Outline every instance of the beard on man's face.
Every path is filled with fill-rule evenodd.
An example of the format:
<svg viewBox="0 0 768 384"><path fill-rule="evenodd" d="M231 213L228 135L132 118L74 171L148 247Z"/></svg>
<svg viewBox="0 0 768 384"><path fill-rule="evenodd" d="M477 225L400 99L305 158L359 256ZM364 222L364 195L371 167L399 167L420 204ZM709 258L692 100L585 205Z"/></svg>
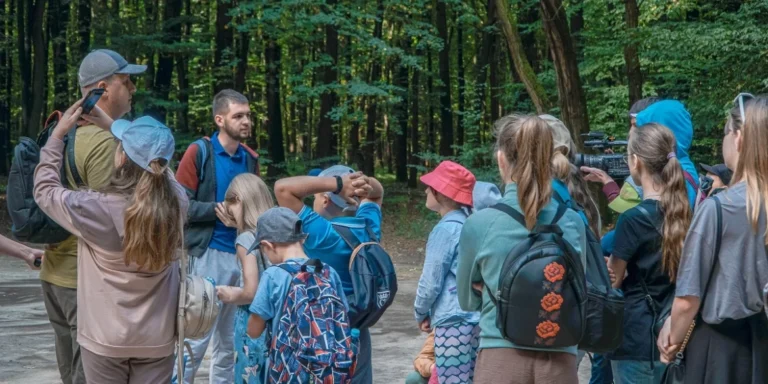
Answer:
<svg viewBox="0 0 768 384"><path fill-rule="evenodd" d="M248 138L251 134L250 129L251 131L251 126L246 126L239 124L232 126L225 122L223 129L226 134L235 140L242 141Z"/></svg>

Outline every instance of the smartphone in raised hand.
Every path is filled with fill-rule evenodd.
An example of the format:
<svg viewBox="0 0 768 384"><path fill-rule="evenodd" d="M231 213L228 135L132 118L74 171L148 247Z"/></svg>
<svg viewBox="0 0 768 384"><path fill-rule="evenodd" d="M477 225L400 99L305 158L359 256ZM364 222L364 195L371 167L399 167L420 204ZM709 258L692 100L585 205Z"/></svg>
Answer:
<svg viewBox="0 0 768 384"><path fill-rule="evenodd" d="M105 91L105 88L95 88L88 93L82 105L82 114L89 114L98 101Z"/></svg>

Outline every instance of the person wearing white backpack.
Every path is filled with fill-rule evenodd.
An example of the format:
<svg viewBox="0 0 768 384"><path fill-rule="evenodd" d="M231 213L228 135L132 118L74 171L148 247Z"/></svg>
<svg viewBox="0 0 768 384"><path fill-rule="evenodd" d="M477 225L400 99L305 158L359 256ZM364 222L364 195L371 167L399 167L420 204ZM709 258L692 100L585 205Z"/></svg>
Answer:
<svg viewBox="0 0 768 384"><path fill-rule="evenodd" d="M102 191L86 190L70 190L62 185L61 177L63 138L81 116L81 100L69 107L41 152L41 159L35 173L34 191L35 201L46 214L78 238L78 336L87 383L157 383L170 381L173 368L179 277L177 252L182 243L182 225L189 204L184 189L176 180L169 167L174 151L174 139L170 129L151 117L143 117L134 121L118 120L114 122L96 107L98 126L109 127L118 144L115 154L115 170L110 182Z"/></svg>

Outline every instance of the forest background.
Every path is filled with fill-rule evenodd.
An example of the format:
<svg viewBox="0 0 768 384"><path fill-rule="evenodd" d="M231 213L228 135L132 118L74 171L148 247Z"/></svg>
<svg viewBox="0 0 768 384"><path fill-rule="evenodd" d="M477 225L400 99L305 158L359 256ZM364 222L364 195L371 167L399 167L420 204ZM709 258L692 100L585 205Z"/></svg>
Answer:
<svg viewBox="0 0 768 384"><path fill-rule="evenodd" d="M91 50L104 47L118 51L130 61L148 65L147 73L134 78L138 89L130 118L148 114L164 122L175 131L179 155L195 138L214 132L210 105L215 92L232 87L249 97L254 118L254 134L249 144L260 151L270 179L337 162L349 163L369 174L385 175L403 186L416 187L418 175L442 159L451 158L471 168L481 179L494 180L498 177L491 155L493 121L509 112L550 113L561 118L577 138L588 131L604 131L619 138L627 136L629 106L638 99L654 95L682 100L692 114L695 130L692 156L695 162L719 163L724 114L738 92L764 93L768 84L768 0L154 0L0 0L0 175L7 174L15 143L20 136L36 136L51 110L63 110L80 96L76 81L79 62Z"/></svg>

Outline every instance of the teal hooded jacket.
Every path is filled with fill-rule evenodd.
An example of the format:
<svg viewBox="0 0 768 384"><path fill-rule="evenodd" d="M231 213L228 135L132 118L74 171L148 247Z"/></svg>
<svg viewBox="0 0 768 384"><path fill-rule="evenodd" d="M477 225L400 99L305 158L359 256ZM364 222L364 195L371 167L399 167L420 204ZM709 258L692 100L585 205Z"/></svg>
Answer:
<svg viewBox="0 0 768 384"><path fill-rule="evenodd" d="M682 166L683 170L690 174L695 182L698 183L699 177L694 164L690 158L688 152L691 146L693 138L693 127L690 113L686 110L683 104L675 100L663 100L653 104L641 112L636 117L636 125L640 127L645 124L654 123L662 124L671 130L675 137L677 142L677 149L676 154ZM696 187L687 182L686 183L689 201L693 207L696 197Z"/></svg>

